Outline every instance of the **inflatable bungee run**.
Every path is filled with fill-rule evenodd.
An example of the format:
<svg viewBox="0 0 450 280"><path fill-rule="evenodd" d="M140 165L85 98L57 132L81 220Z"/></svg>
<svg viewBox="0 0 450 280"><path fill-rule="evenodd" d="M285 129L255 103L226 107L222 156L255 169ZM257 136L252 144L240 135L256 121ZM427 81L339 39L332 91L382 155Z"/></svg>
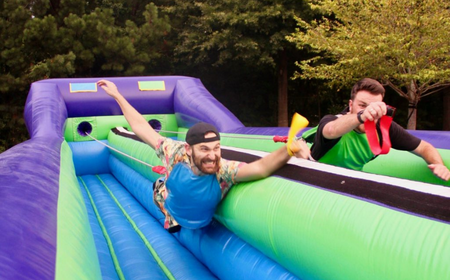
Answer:
<svg viewBox="0 0 450 280"><path fill-rule="evenodd" d="M80 79L48 79L32 83L25 107L25 117L30 139L0 154L0 279L282 279L421 279L450 279L450 183L435 178L422 159L409 153L392 150L366 165L363 172L345 169L311 161L293 158L272 176L258 181L241 183L233 187L219 206L210 225L196 230L183 228L173 235L162 228L163 216L152 200L152 183L161 176L153 170L162 164L151 147L139 141L130 129L117 103L96 85L97 78ZM209 93L198 79L179 76L107 78L115 83L126 99L164 136L183 140L188 128L199 121L213 123L222 135L222 156L227 159L251 162L285 144L272 141L275 135L288 135L289 128L258 128L246 127ZM437 147L446 165L450 167L450 132L412 131L416 135Z"/></svg>

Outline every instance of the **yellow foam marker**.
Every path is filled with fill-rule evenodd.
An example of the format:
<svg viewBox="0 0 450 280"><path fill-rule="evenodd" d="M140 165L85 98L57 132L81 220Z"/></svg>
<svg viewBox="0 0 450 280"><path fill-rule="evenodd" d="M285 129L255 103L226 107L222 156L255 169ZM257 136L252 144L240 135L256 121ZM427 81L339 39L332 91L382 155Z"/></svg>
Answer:
<svg viewBox="0 0 450 280"><path fill-rule="evenodd" d="M299 131L308 126L309 122L306 118L297 113L295 113L292 119L288 137L287 145L288 149L288 153L292 156L291 152L292 153L299 152L300 148L297 144L293 145L293 141L295 136L296 136Z"/></svg>
<svg viewBox="0 0 450 280"><path fill-rule="evenodd" d="M163 81L138 81L138 86L140 91L164 91L165 89L165 82Z"/></svg>

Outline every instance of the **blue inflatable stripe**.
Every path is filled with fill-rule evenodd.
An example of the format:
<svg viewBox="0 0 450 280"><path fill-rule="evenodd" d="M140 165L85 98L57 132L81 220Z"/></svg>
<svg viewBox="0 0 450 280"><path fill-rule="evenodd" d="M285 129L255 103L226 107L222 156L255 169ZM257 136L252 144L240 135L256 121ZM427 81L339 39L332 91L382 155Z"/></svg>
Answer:
<svg viewBox="0 0 450 280"><path fill-rule="evenodd" d="M125 217L99 179L93 175L82 176L83 181L90 195L100 217L99 221L103 224L111 243L113 249L112 254L112 258L117 258L117 262L120 266L119 277L125 279L145 279L143 276L149 279L167 279L166 275L160 270L159 266L143 243L140 237L136 233L134 229Z"/></svg>
<svg viewBox="0 0 450 280"><path fill-rule="evenodd" d="M80 177L78 177L78 180L80 187L81 192L83 196L88 215L89 221L94 239L100 266L102 277L103 280L118 280L119 278L115 268L113 260L111 256L110 251L103 232L100 226L90 198Z"/></svg>
<svg viewBox="0 0 450 280"><path fill-rule="evenodd" d="M152 246L145 237L141 230L138 227L134 221L127 212L117 199L114 194L102 178L97 174L97 178L109 193L111 197L117 205L117 206L122 212L138 235L143 240L145 245L161 269L166 275L170 279L174 279L174 277L161 260L158 255L155 251ZM116 181L109 175L105 175L104 177L107 182L108 180L113 188ZM133 208L127 207L133 211L135 210Z"/></svg>
<svg viewBox="0 0 450 280"><path fill-rule="evenodd" d="M83 179L84 178L78 177L79 181L83 185L79 185L83 188L84 188L96 217L97 217L98 225L102 232L110 252L110 255L112 259L114 266L114 267L119 278L120 279L124 279L124 276L115 253L114 250L110 236L108 235L108 231L105 226L102 220L101 215L99 211L94 202L94 200L89 188Z"/></svg>

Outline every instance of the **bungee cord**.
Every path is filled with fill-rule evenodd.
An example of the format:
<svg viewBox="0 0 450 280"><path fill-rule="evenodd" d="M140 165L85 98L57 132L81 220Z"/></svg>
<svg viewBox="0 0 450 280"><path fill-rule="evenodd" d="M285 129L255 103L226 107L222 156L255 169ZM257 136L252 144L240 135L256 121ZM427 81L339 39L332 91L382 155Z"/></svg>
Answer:
<svg viewBox="0 0 450 280"><path fill-rule="evenodd" d="M153 169L151 170L159 174L164 174L165 172L165 168L162 166L154 166L141 160L136 158L121 151L114 148L90 135L89 133L85 133L85 134L95 141L112 150L118 153L131 159L149 167Z"/></svg>

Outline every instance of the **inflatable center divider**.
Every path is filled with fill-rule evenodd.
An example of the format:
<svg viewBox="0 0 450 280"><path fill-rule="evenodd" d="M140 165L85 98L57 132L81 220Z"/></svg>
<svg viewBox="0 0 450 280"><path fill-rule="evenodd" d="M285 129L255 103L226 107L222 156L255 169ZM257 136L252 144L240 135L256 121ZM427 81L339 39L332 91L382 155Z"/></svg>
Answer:
<svg viewBox="0 0 450 280"><path fill-rule="evenodd" d="M160 176L149 167L161 164L153 149L140 141L132 134L116 127L130 128L114 100L95 84L98 79L50 79L33 83L25 107L25 118L31 139L0 154L0 208L3 213L0 219L0 279L450 279L450 194L449 183L435 179L422 159L408 153L393 150L365 166L365 172L354 171L309 161L292 158L288 164L266 179L238 184L232 188L217 210L213 222L205 228L194 230L184 228L172 235L162 228L163 216L153 202L152 183ZM288 135L288 128L247 128L209 93L196 78L178 76L111 78L125 97L162 136L183 140L188 128L200 120L216 125L222 136L222 156L227 159L252 162L283 145L272 141L274 135ZM433 132L417 131L416 135L435 145L449 166L450 136L448 132Z"/></svg>

